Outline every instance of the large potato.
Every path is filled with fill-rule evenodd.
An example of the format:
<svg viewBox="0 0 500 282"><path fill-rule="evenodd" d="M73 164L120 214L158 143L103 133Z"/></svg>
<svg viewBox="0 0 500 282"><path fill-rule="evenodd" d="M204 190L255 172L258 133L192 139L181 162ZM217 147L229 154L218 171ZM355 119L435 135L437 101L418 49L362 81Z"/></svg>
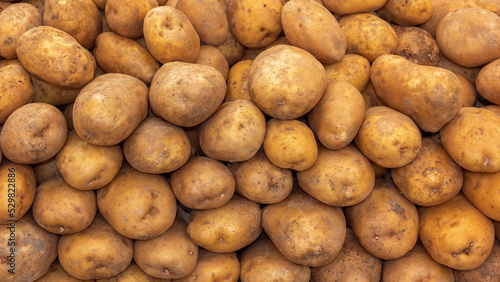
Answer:
<svg viewBox="0 0 500 282"><path fill-rule="evenodd" d="M337 15L352 14L360 13L365 12L369 12L377 10L384 5L387 0L352 0L348 1L330 0L322 0L323 5Z"/></svg>
<svg viewBox="0 0 500 282"><path fill-rule="evenodd" d="M0 67L0 93L3 93L0 97L0 124L3 124L12 113L18 108L32 101L35 93L30 74L25 68L20 65L7 65L9 66Z"/></svg>
<svg viewBox="0 0 500 282"><path fill-rule="evenodd" d="M394 53L395 54L403 57L416 64L430 66L437 66L440 56L439 47L436 41L429 32L421 28L412 26L406 27L401 27L393 26L394 29L398 37L398 44Z"/></svg>
<svg viewBox="0 0 500 282"><path fill-rule="evenodd" d="M30 209L34 199L36 191L36 178L32 166L13 163L8 161L5 161L0 164L0 201L1 205L0 220L0 224L8 224L12 221L21 219Z"/></svg>
<svg viewBox="0 0 500 282"><path fill-rule="evenodd" d="M235 282L239 281L240 273L240 262L236 253L227 253L223 254L211 252L201 249L200 249L196 266L193 272L189 275L180 279L174 281L179 282L214 281L222 281Z"/></svg>
<svg viewBox="0 0 500 282"><path fill-rule="evenodd" d="M24 67L31 73L41 79L60 87L75 88L79 88L84 86L94 78L94 74L96 67L95 59L89 51L81 46L72 36L65 32L50 26L40 26L31 29L26 32L19 38L16 51L19 60Z"/></svg>
<svg viewBox="0 0 500 282"><path fill-rule="evenodd" d="M356 54L346 54L338 63L324 65L325 71L327 75L327 82L329 83L334 81L341 80L348 82L357 88L361 92L365 91L365 90L368 85L370 77L370 62L364 57L360 55Z"/></svg>
<svg viewBox="0 0 500 282"><path fill-rule="evenodd" d="M432 5L431 0L388 0L381 9L377 10L377 14L381 15L385 19L393 22L399 25L412 26L422 24L428 21L432 16L433 9Z"/></svg>
<svg viewBox="0 0 500 282"><path fill-rule="evenodd" d="M497 239L494 244L491 252L487 259L477 268L470 270L460 271L462 270L455 270L455 281L458 282L476 281L487 282L493 282L497 281L500 276L500 244Z"/></svg>
<svg viewBox="0 0 500 282"><path fill-rule="evenodd" d="M479 94L486 99L491 102L495 104L500 105L500 58L483 67L479 73L475 82L476 87Z"/></svg>
<svg viewBox="0 0 500 282"><path fill-rule="evenodd" d="M105 10L106 19L110 29L120 35L131 38L139 38L143 36L143 26L147 13L152 9L158 6L158 2L154 0L107 0Z"/></svg>
<svg viewBox="0 0 500 282"><path fill-rule="evenodd" d="M464 179L462 191L466 198L479 210L485 215L496 221L500 221L500 172L492 173L479 173L467 171L464 171Z"/></svg>

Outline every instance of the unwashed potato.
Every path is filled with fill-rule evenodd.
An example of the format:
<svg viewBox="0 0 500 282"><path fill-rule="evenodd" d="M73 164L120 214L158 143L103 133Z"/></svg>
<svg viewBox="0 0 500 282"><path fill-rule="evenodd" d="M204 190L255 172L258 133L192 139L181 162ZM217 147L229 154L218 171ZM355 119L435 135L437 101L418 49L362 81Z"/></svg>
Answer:
<svg viewBox="0 0 500 282"><path fill-rule="evenodd" d="M12 59L17 58L17 52L16 54L17 44L19 39L23 33L32 28L42 25L42 16L34 6L26 3L15 3L3 9L0 14L0 56L7 59Z"/></svg>
<svg viewBox="0 0 500 282"><path fill-rule="evenodd" d="M143 26L147 13L158 6L158 2L154 0L107 0L105 10L106 19L110 29L120 35L131 38L138 38L143 36Z"/></svg>
<svg viewBox="0 0 500 282"><path fill-rule="evenodd" d="M307 115L309 126L322 145L330 149L340 149L346 147L355 137L363 121L365 109L364 101L362 95L353 85L348 82L339 80L329 83L322 97L318 103Z"/></svg>
<svg viewBox="0 0 500 282"><path fill-rule="evenodd" d="M368 85L370 77L370 62L364 57L360 55L356 54L346 54L339 62L332 64L328 64L324 66L327 76L327 81L328 83L339 80L342 80L350 83L354 86L361 92L365 91Z"/></svg>
<svg viewBox="0 0 500 282"><path fill-rule="evenodd" d="M403 57L416 64L430 66L437 66L439 59L439 47L436 41L429 32L421 28L412 26L404 27L393 26L394 29L398 37L398 44L394 53L395 54Z"/></svg>
<svg viewBox="0 0 500 282"><path fill-rule="evenodd" d="M170 228L165 232L155 238L147 240L136 240L134 243L134 260L141 269L147 274L156 278L167 279L175 279L182 278L190 274L196 267L198 257L199 247L192 242L186 233L186 223L181 220L175 220Z"/></svg>
<svg viewBox="0 0 500 282"><path fill-rule="evenodd" d="M160 6L150 10L146 15L144 19L144 38L149 51L154 58L163 64L173 61L179 61L193 63L199 55L200 45L200 39L194 28L187 17L181 11L169 6ZM120 5L121 1L117 0L117 4Z"/></svg>
<svg viewBox="0 0 500 282"><path fill-rule="evenodd" d="M212 281L220 281L237 282L240 276L240 262L236 253L229 253L223 254L211 252L201 249L200 248L196 266L193 272L184 278L174 280L172 281L181 282Z"/></svg>
<svg viewBox="0 0 500 282"><path fill-rule="evenodd" d="M50 26L40 26L31 29L26 32L19 38L16 51L19 60L24 67L32 74L43 80L60 87L75 88L83 87L93 79L96 66L95 59L89 51L81 46L72 36L65 32Z"/></svg>
<svg viewBox="0 0 500 282"><path fill-rule="evenodd" d="M497 281L500 276L500 244L498 240L495 240L491 253L485 261L479 267L472 270L465 271L455 270L455 281L458 282L476 281L487 282L493 282Z"/></svg>
<svg viewBox="0 0 500 282"><path fill-rule="evenodd" d="M462 76L471 83L474 84L478 74L482 68L481 67L467 68L459 65L451 61L447 58L440 51L439 56L439 60L437 66L438 67L446 69L451 71Z"/></svg>
<svg viewBox="0 0 500 282"><path fill-rule="evenodd" d="M74 0L70 1L62 0L45 0L44 4L43 25L51 26L68 33L80 44L85 48L89 49L93 48L96 37L102 32L102 20L98 9L92 0Z"/></svg>
<svg viewBox="0 0 500 282"><path fill-rule="evenodd" d="M224 102L227 102L241 99L251 101L251 97L249 92L248 81L248 76L250 71L250 67L253 61L248 59L237 62L229 70L227 81L227 88L226 93L224 98Z"/></svg>
<svg viewBox="0 0 500 282"><path fill-rule="evenodd" d="M177 210L177 206L174 195L170 186L163 176L143 173L138 171L125 164L121 169L117 176L107 185L97 191L97 203L99 210L103 217L118 233L128 238L143 240L154 238L165 232L173 224Z"/></svg>
<svg viewBox="0 0 500 282"><path fill-rule="evenodd" d="M57 247L57 251L60 264L68 274L76 278L83 280L107 278L116 275L125 270L132 260L133 256L133 240L122 236L118 233L98 214L89 227L80 232L61 236Z"/></svg>
<svg viewBox="0 0 500 282"><path fill-rule="evenodd" d="M74 102L81 89L82 88L75 89L60 87L54 85L45 81L38 79L36 76L32 75L31 78L34 90L33 102L37 102L46 103L57 106L68 104Z"/></svg>
<svg viewBox="0 0 500 282"><path fill-rule="evenodd" d="M0 164L0 201L1 205L0 224L10 224L10 221L19 220L28 212L34 200L36 189L36 178L32 166L13 163L8 161L5 161Z"/></svg>
<svg viewBox="0 0 500 282"><path fill-rule="evenodd" d="M470 270L479 267L488 257L493 247L495 236L495 231L492 221L475 208L462 194L458 194L456 197L442 204L430 207L419 207L420 223L419 236L423 245L435 261L451 268L459 270Z"/></svg>
<svg viewBox="0 0 500 282"><path fill-rule="evenodd" d="M377 10L383 6L387 0L352 0L348 1L330 0L322 0L322 2L329 10L337 15L351 14L355 14L365 12L369 12Z"/></svg>
<svg viewBox="0 0 500 282"><path fill-rule="evenodd" d="M479 173L467 171L464 171L464 183L462 189L462 191L466 198L479 210L485 215L496 221L500 221L500 172L492 173Z"/></svg>
<svg viewBox="0 0 500 282"><path fill-rule="evenodd" d="M56 156L53 157L45 161L34 164L32 166L36 176L36 179L37 183L41 183L46 180L55 176L61 176L57 168L56 161Z"/></svg>
<svg viewBox="0 0 500 282"><path fill-rule="evenodd" d="M432 0L388 0L381 9L377 10L377 14L381 15L382 19L393 22L399 25L411 26L415 26L427 22L432 16L433 11Z"/></svg>
<svg viewBox="0 0 500 282"><path fill-rule="evenodd" d="M244 250L244 252L240 255L241 269L241 273L240 278L242 282L263 281L289 281L306 282L310 281L311 271L308 266L298 264L290 261L282 255L269 238L265 237L261 237Z"/></svg>
<svg viewBox="0 0 500 282"><path fill-rule="evenodd" d="M460 81L461 83L461 87L462 95L461 93L462 99L462 104L461 102L462 107L471 107L475 105L476 99L476 89L472 83L464 77L461 75L457 73L455 73L455 74Z"/></svg>
<svg viewBox="0 0 500 282"><path fill-rule="evenodd" d="M229 65L227 60L223 53L216 47L209 45L202 45L200 48L199 56L193 63L200 64L210 66L215 68L219 71L226 81L227 81L229 73Z"/></svg>
<svg viewBox="0 0 500 282"><path fill-rule="evenodd" d="M0 97L0 124L3 124L12 113L18 108L32 101L34 96L34 89L30 74L25 68L20 65L15 64L13 65L8 65L0 68L0 93L3 93Z"/></svg>
<svg viewBox="0 0 500 282"><path fill-rule="evenodd" d="M34 281L46 273L57 256L57 247L59 236L51 233L45 230L37 224L30 213L27 213L19 220L0 225L0 254L2 258L2 262L0 266L0 279L3 281Z"/></svg>
<svg viewBox="0 0 500 282"><path fill-rule="evenodd" d="M147 274L133 261L125 270L118 274L112 277L103 279L98 279L94 281L98 282L170 282L170 279L159 279L151 276Z"/></svg>
<svg viewBox="0 0 500 282"><path fill-rule="evenodd" d="M495 104L500 105L500 58L483 67L479 73L475 82L478 93L483 97L489 101Z"/></svg>
<svg viewBox="0 0 500 282"><path fill-rule="evenodd" d="M346 40L347 46L346 53L351 54L358 54L363 56L371 62L375 61L376 58L383 54L393 54L396 49L398 41L397 35L392 27L384 20L374 15L367 13L361 13L342 17L338 22Z"/></svg>
<svg viewBox="0 0 500 282"><path fill-rule="evenodd" d="M290 45L290 44L287 38L284 35L279 37L274 41L268 45L264 47L258 48L247 48L244 53L244 56L240 59L243 60L255 60L255 59L259 54L268 49L274 46L279 45Z"/></svg>
<svg viewBox="0 0 500 282"><path fill-rule="evenodd" d="M229 28L228 33L228 34L225 41L221 45L215 46L223 53L227 60L230 67L231 66L233 65L237 62L244 56L246 48L240 43L236 40L232 33L230 29Z"/></svg>
<svg viewBox="0 0 500 282"><path fill-rule="evenodd" d="M63 146L66 140L67 134L67 128L65 119L61 112L55 107L51 105L43 103L29 103L15 110L9 117L4 124L0 136L0 143L2 147L2 152L4 156L13 162L23 164L32 164L44 161L49 159L56 155Z"/></svg>
<svg viewBox="0 0 500 282"><path fill-rule="evenodd" d="M341 251L334 261L324 266L311 269L311 282L334 281L371 281L373 282L380 281L382 266L382 261L368 252L360 245L351 229L347 227L345 241Z"/></svg>
<svg viewBox="0 0 500 282"><path fill-rule="evenodd" d="M34 281L39 282L92 282L96 281L94 279L90 280L84 280L78 279L68 274L62 267L57 258L51 265L49 271L48 269L47 273L40 277L40 278Z"/></svg>
<svg viewBox="0 0 500 282"><path fill-rule="evenodd" d="M92 222L96 214L97 209L95 192L91 191L84 191L78 190L70 186L60 177L54 177L45 181L38 186L36 190L36 195L34 199L32 208L33 216L36 221L41 227L50 232L56 234L70 234L82 231L88 227Z"/></svg>
<svg viewBox="0 0 500 282"><path fill-rule="evenodd" d="M278 203L265 206L262 212L262 227L281 254L289 260L297 264L314 267L323 266L333 261L339 254L343 246L346 234L346 221L341 208L331 206L321 203L307 194L299 190L294 190L287 198Z"/></svg>
<svg viewBox="0 0 500 282"><path fill-rule="evenodd" d="M13 3L7 2L0 2L0 13L6 8Z"/></svg>

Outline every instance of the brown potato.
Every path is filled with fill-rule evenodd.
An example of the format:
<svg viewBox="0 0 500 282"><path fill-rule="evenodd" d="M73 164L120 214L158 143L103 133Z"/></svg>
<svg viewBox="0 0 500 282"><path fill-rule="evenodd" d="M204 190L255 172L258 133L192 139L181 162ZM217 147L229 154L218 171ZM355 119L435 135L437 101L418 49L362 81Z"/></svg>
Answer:
<svg viewBox="0 0 500 282"><path fill-rule="evenodd" d="M143 36L143 26L147 13L158 6L158 2L154 0L130 0L126 1L118 0L107 0L105 10L106 19L110 29L120 35L131 38L138 38Z"/></svg>
<svg viewBox="0 0 500 282"><path fill-rule="evenodd" d="M387 0L352 0L348 1L328 0L322 0L323 5L337 15L352 14L375 11L382 7Z"/></svg>
<svg viewBox="0 0 500 282"><path fill-rule="evenodd" d="M495 231L492 221L475 208L462 194L458 194L456 197L442 204L436 206L419 208L420 223L419 236L423 245L435 261L451 268L459 270L470 270L478 267L486 260L492 249L495 237Z"/></svg>
<svg viewBox="0 0 500 282"><path fill-rule="evenodd" d="M421 27L426 30L434 37L436 36L436 30L438 25L440 21L447 13L463 7L474 7L473 3L476 0L430 0L432 8L432 14L431 18L420 26ZM484 1L480 0L478 1Z"/></svg>
<svg viewBox="0 0 500 282"><path fill-rule="evenodd" d="M439 59L439 47L436 41L429 32L421 28L412 26L406 27L401 27L393 26L394 29L398 37L398 44L394 53L395 54L403 57L416 64L428 66L437 66Z"/></svg>
<svg viewBox="0 0 500 282"><path fill-rule="evenodd" d="M381 260L368 252L360 245L351 229L347 227L345 242L339 255L330 263L321 267L316 267L311 269L311 282L332 281L374 281L380 281L382 266Z"/></svg>
<svg viewBox="0 0 500 282"><path fill-rule="evenodd" d="M189 275L180 279L174 280L172 281L180 282L211 281L222 281L237 282L240 276L240 263L235 252L223 254L215 253L200 249L196 266L193 272Z"/></svg>
<svg viewBox="0 0 500 282"><path fill-rule="evenodd" d="M318 103L308 114L308 124L315 135L322 145L330 149L340 149L346 147L355 137L363 121L365 109L364 101L360 92L351 84L345 81L339 81L329 83L322 97Z"/></svg>
<svg viewBox="0 0 500 282"><path fill-rule="evenodd" d="M74 102L81 89L82 88L75 89L60 87L54 85L45 81L39 79L35 76L31 74L31 80L33 85L34 91L33 102L39 103L38 102L50 104L56 106L64 105Z"/></svg>
<svg viewBox="0 0 500 282"><path fill-rule="evenodd" d="M500 198L499 194L500 180L500 172L492 173L479 173L467 171L464 171L464 178L462 191L466 198L479 210L488 217L496 221L500 221Z"/></svg>
<svg viewBox="0 0 500 282"><path fill-rule="evenodd" d="M259 54L268 49L274 46L279 45L290 45L290 44L287 38L284 35L279 37L274 41L268 45L264 47L258 48L247 48L244 53L244 56L240 59L243 60L255 60L255 59Z"/></svg>
<svg viewBox="0 0 500 282"><path fill-rule="evenodd" d="M419 219L417 210L414 204L405 198L393 184L382 179L377 179L372 192L367 199L356 205L345 208L346 217L360 244L369 252L375 256L385 260L400 258L410 251L416 244L418 237Z"/></svg>
<svg viewBox="0 0 500 282"><path fill-rule="evenodd" d="M229 73L229 65L227 60L223 53L216 47L209 45L202 45L200 48L199 57L193 62L196 64L200 64L210 66L215 68L219 71L226 81L227 81Z"/></svg>
<svg viewBox="0 0 500 282"><path fill-rule="evenodd" d="M491 102L495 104L500 105L500 58L499 58L483 67L479 73L475 82L476 87L479 94L486 99Z"/></svg>
<svg viewBox="0 0 500 282"><path fill-rule="evenodd" d="M372 107L379 106L386 106L388 107L387 103L386 103L377 95L372 83L370 82L367 87L365 91L362 94L365 104L365 110Z"/></svg>
<svg viewBox="0 0 500 282"><path fill-rule="evenodd" d="M96 6L99 10L104 11L105 9L105 5L106 7L107 0L92 0ZM41 0L44 1L46 0Z"/></svg>
<svg viewBox="0 0 500 282"><path fill-rule="evenodd" d="M455 74L460 81L462 85L461 87L462 97L462 107L471 107L475 105L476 99L476 89L472 83L464 77L461 75L457 73L455 73Z"/></svg>
<svg viewBox="0 0 500 282"><path fill-rule="evenodd" d="M494 244L491 252L487 259L479 267L472 270L465 271L455 270L455 281L458 282L476 281L487 282L495 282L500 276L500 244L497 239Z"/></svg>
<svg viewBox="0 0 500 282"><path fill-rule="evenodd" d="M0 215L0 224L10 224L10 222L21 219L29 210L34 200L36 188L36 179L34 171L31 166L13 163L8 161L5 161L0 164L0 202L2 207Z"/></svg>
<svg viewBox="0 0 500 282"><path fill-rule="evenodd" d="M389 0L376 12L384 19L393 22L399 25L412 26L422 24L428 21L432 16L433 8L431 0Z"/></svg>
<svg viewBox="0 0 500 282"><path fill-rule="evenodd" d="M332 64L328 64L324 66L327 76L327 81L328 83L339 80L342 80L350 83L354 86L361 92L365 91L369 81L370 77L370 62L364 57L360 55L356 54L346 54L339 62Z"/></svg>
<svg viewBox="0 0 500 282"><path fill-rule="evenodd" d="M0 2L0 13L6 8L12 4L13 3L7 2Z"/></svg>
<svg viewBox="0 0 500 282"><path fill-rule="evenodd" d="M74 103L72 103L67 105L64 108L63 113L66 121L67 123L68 130L72 130L74 129L73 122L73 111Z"/></svg>
<svg viewBox="0 0 500 282"><path fill-rule="evenodd" d="M78 190L70 186L60 177L54 177L42 183L37 187L32 209L34 219L41 227L50 232L56 234L70 234L82 231L88 227L92 222L96 214L97 209L95 192L91 191L84 191Z"/></svg>
<svg viewBox="0 0 500 282"><path fill-rule="evenodd" d="M499 116L500 116L500 106L498 105L490 105L482 107L482 109L486 109L494 113Z"/></svg>
<svg viewBox="0 0 500 282"><path fill-rule="evenodd" d="M56 177L61 177L61 176L57 168L56 161L56 156L53 157L45 161L37 163L32 165L34 172L36 176L36 181L37 183L41 183L46 180L53 177L58 176Z"/></svg>
<svg viewBox="0 0 500 282"><path fill-rule="evenodd" d="M169 282L172 280L160 279L151 276L147 274L133 261L126 269L120 273L112 277L103 279L98 279L94 282L126 282L130 281L137 282Z"/></svg>
<svg viewBox="0 0 500 282"><path fill-rule="evenodd" d="M50 268L47 273L40 277L40 278L34 281L38 282L95 282L95 280L84 280L78 279L68 274L62 267L57 258L51 265Z"/></svg>
<svg viewBox="0 0 500 282"><path fill-rule="evenodd" d="M322 266L332 262L339 254L343 246L346 234L346 222L342 209L323 204L300 190L295 190L284 200L279 203L268 205L262 209L262 227L276 247L285 258L297 264L315 267Z"/></svg>
<svg viewBox="0 0 500 282"><path fill-rule="evenodd" d="M8 65L0 68L0 93L3 93L0 97L0 124L3 124L12 113L18 108L32 101L35 93L30 74L25 68L20 65Z"/></svg>
<svg viewBox="0 0 500 282"><path fill-rule="evenodd" d="M174 195L170 186L163 176L143 173L136 170L129 166L125 165L114 179L107 185L97 191L97 204L100 212L106 221L120 234L128 238L143 240L154 238L165 232L173 223L175 218L177 207Z"/></svg>
<svg viewBox="0 0 500 282"><path fill-rule="evenodd" d="M236 40L229 28L228 33L225 42L217 46L216 47L223 53L227 60L230 67L231 66L233 65L237 62L244 56L246 48L240 43Z"/></svg>
<svg viewBox="0 0 500 282"><path fill-rule="evenodd" d="M193 210L190 217L187 232L192 241L197 245L211 252L224 253L229 253L237 251L250 244L258 238L262 231L261 223L261 211L258 204L235 194L232 199L225 205L219 208L204 210Z"/></svg>
<svg viewBox="0 0 500 282"><path fill-rule="evenodd" d="M238 62L231 67L228 74L227 83L227 88L224 100L224 102L227 102L241 99L251 101L251 97L249 91L248 82L248 78L250 70L251 65L254 60L243 60Z"/></svg>
<svg viewBox="0 0 500 282"><path fill-rule="evenodd" d="M11 65L15 64L13 65L18 65L22 66L20 62L17 58L15 59L4 59L0 57L0 68L6 66Z"/></svg>
<svg viewBox="0 0 500 282"><path fill-rule="evenodd" d="M482 67L468 68L464 67L457 64L451 61L447 58L440 51L437 67L443 68L451 71L462 76L466 79L471 83L474 84L478 74L480 72L481 68Z"/></svg>
<svg viewBox="0 0 500 282"><path fill-rule="evenodd" d="M493 221L495 229L495 236L499 241L500 239L500 221Z"/></svg>

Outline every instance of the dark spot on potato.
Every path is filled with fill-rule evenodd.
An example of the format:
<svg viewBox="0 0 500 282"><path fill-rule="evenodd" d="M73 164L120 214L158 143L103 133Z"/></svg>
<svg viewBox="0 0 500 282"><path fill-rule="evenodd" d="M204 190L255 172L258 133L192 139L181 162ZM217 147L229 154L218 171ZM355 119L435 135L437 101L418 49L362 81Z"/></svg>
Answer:
<svg viewBox="0 0 500 282"><path fill-rule="evenodd" d="M399 205L399 203L394 202L390 202L391 208L391 210L400 215L404 213L405 211L405 209Z"/></svg>

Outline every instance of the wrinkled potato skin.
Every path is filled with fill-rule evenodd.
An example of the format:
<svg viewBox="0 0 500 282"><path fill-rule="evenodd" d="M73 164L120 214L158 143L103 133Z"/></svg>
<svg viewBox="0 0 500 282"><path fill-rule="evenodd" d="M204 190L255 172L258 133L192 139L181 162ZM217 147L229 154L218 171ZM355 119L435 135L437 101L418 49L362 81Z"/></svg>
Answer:
<svg viewBox="0 0 500 282"><path fill-rule="evenodd" d="M435 39L425 30L414 26L404 27L392 26L398 36L398 44L394 54L401 56L416 64L428 66L437 66L439 59L439 47Z"/></svg>
<svg viewBox="0 0 500 282"><path fill-rule="evenodd" d="M347 1L331 0L322 0L323 5L331 11L337 15L352 14L367 12L369 12L377 10L383 6L387 0L354 0Z"/></svg>
<svg viewBox="0 0 500 282"><path fill-rule="evenodd" d="M464 183L462 188L462 192L471 203L486 216L496 221L500 221L500 197L498 193L500 185L500 172L492 173L477 173L468 171L464 171Z"/></svg>
<svg viewBox="0 0 500 282"><path fill-rule="evenodd" d="M370 62L364 57L360 55L354 54L347 54L337 63L324 65L325 71L327 75L327 81L328 83L339 80L342 80L350 83L354 86L361 92L365 91L368 85L370 77Z"/></svg>
<svg viewBox="0 0 500 282"><path fill-rule="evenodd" d="M281 20L284 33L291 44L299 47L309 52L319 60L322 64L332 64L340 61L345 54L346 48L346 41L337 21L330 11L325 8L322 4L313 1L305 0L293 0L287 2L283 7L281 14Z"/></svg>
<svg viewBox="0 0 500 282"><path fill-rule="evenodd" d="M198 261L194 270L191 274L181 279L175 280L177 282L185 282L208 281L220 281L237 282L240 276L240 263L236 253L227 253L225 254L215 253L200 249L198 257Z"/></svg>
<svg viewBox="0 0 500 282"><path fill-rule="evenodd" d="M31 74L31 79L34 89L34 93L33 102L47 103L52 105L57 106L68 104L74 102L81 89L81 88L77 89L63 88L56 86L45 81L39 79Z"/></svg>
<svg viewBox="0 0 500 282"><path fill-rule="evenodd" d="M488 257L483 264L477 268L472 270L466 271L455 270L455 281L458 282L476 281L487 282L495 282L500 275L500 244L498 240L495 240L492 251Z"/></svg>
<svg viewBox="0 0 500 282"><path fill-rule="evenodd" d="M28 212L33 202L35 196L37 183L34 171L32 166L13 163L8 161L6 161L0 164L0 199L1 203L0 224L10 224L9 220L19 220ZM12 206L8 205L13 203L15 205L14 216L11 218L9 210ZM12 192L15 192L14 198L9 196ZM13 198L14 202L9 202L9 198ZM14 182L9 182L9 178L15 180Z"/></svg>
<svg viewBox="0 0 500 282"><path fill-rule="evenodd" d="M489 101L495 104L500 105L500 58L483 67L479 73L475 82L478 93Z"/></svg>
<svg viewBox="0 0 500 282"><path fill-rule="evenodd" d="M223 102L227 102L241 99L251 101L251 97L249 91L248 82L248 78L250 70L251 65L253 60L248 59L246 60L240 61L233 65L229 70L227 81L227 88L225 97Z"/></svg>
<svg viewBox="0 0 500 282"><path fill-rule="evenodd" d="M227 60L223 53L216 47L209 45L202 45L200 48L199 57L193 62L196 64L200 64L209 66L213 67L219 71L226 81L227 81L229 73L229 65Z"/></svg>
<svg viewBox="0 0 500 282"><path fill-rule="evenodd" d="M333 262L324 266L311 269L311 282L334 281L336 278L336 281L362 281L373 282L380 281L382 266L381 260L368 252L360 245L351 229L347 227L345 242L340 253Z"/></svg>
<svg viewBox="0 0 500 282"><path fill-rule="evenodd" d="M120 35L131 38L139 38L143 36L143 26L145 18L149 11L157 7L158 7L158 2L154 0L137 0L131 1L111 0L107 0L105 11L106 19L110 29Z"/></svg>
<svg viewBox="0 0 500 282"><path fill-rule="evenodd" d="M17 44L19 39L23 33L32 28L42 25L42 16L34 6L27 3L15 3L2 10L0 8L0 56L7 59L13 59L17 58L17 52L16 54Z"/></svg>
<svg viewBox="0 0 500 282"><path fill-rule="evenodd" d="M372 65L370 72L370 77L377 95L391 107L411 117L422 130L430 132L436 132L455 116L461 106L462 99L461 88L461 81L450 71L436 67L424 66L415 64L404 58L396 55L383 55L376 60Z"/></svg>
<svg viewBox="0 0 500 282"><path fill-rule="evenodd" d="M419 208L420 223L419 236L423 245L435 261L451 268L459 270L470 270L479 267L488 257L493 247L495 236L495 231L492 221L475 208L462 194L458 194L456 197L442 204L436 206Z"/></svg>
<svg viewBox="0 0 500 282"><path fill-rule="evenodd" d="M322 145L330 149L340 149L346 147L355 137L363 121L365 109L364 101L360 92L350 83L343 81L335 81L328 84L326 89L322 97L318 103L308 114L308 122L309 126Z"/></svg>
<svg viewBox="0 0 500 282"><path fill-rule="evenodd" d="M25 68L20 65L8 65L0 68L0 124L3 124L12 113L18 108L32 101L35 93L30 74Z"/></svg>
<svg viewBox="0 0 500 282"><path fill-rule="evenodd" d="M451 61L447 58L440 51L439 56L439 60L437 66L438 67L449 70L464 77L466 79L471 83L474 84L479 72L482 68L481 67L469 68L464 67L457 64Z"/></svg>
<svg viewBox="0 0 500 282"><path fill-rule="evenodd" d="M411 26L415 26L427 22L432 16L433 8L430 0L387 0L383 7L376 12L380 15L385 19L393 22L399 25Z"/></svg>
<svg viewBox="0 0 500 282"><path fill-rule="evenodd" d="M348 15L341 18L338 22L346 40L347 46L346 53L351 54L358 54L363 56L368 59L371 63L379 56L385 54L393 54L396 49L398 41L397 35L392 27L385 21L371 14L365 13L359 13L361 14Z"/></svg>
<svg viewBox="0 0 500 282"><path fill-rule="evenodd" d="M43 276L36 280L36 282L95 282L95 280L94 279L90 280L81 280L74 277L70 275L64 270L59 262L60 261L56 259L51 265L50 268L47 273L43 275Z"/></svg>

